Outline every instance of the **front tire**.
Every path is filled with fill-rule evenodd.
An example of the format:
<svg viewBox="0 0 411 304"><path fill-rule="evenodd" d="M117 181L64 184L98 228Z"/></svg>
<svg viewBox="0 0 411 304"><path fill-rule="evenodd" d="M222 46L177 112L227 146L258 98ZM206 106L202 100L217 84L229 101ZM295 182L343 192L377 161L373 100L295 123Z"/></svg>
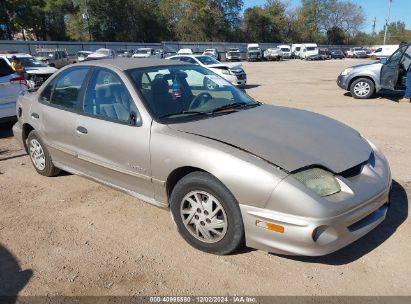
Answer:
<svg viewBox="0 0 411 304"><path fill-rule="evenodd" d="M375 91L375 86L372 80L371 80L367 78L361 78L354 80L350 87L350 91L352 96L356 99L368 99L372 97L374 95Z"/></svg>
<svg viewBox="0 0 411 304"><path fill-rule="evenodd" d="M56 168L53 164L52 160L48 151L45 145L35 130L34 130L29 133L27 140L27 144L31 160L34 167L38 173L44 176L50 177L58 175L60 173L60 169Z"/></svg>
<svg viewBox="0 0 411 304"><path fill-rule="evenodd" d="M174 221L180 234L191 246L202 251L219 255L225 255L233 252L243 245L244 241L244 228L238 202L227 188L218 180L208 173L202 172L193 172L182 178L175 186L170 197L170 207Z"/></svg>

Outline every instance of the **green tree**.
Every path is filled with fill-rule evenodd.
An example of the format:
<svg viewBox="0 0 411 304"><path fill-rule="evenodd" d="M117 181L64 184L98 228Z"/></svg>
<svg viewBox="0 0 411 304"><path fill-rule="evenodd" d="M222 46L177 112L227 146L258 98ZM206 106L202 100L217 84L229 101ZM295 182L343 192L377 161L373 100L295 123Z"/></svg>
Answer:
<svg viewBox="0 0 411 304"><path fill-rule="evenodd" d="M344 44L346 38L345 35L344 31L340 28L336 26L334 26L328 30L327 31L326 33L327 37L327 43L329 44L333 44L340 45Z"/></svg>

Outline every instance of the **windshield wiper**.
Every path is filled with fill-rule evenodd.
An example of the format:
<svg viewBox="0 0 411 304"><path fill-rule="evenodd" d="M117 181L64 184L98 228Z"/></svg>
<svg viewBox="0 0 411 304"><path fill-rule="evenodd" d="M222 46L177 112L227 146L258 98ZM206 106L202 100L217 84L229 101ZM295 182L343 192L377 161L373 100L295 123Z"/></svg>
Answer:
<svg viewBox="0 0 411 304"><path fill-rule="evenodd" d="M188 114L199 115L212 116L212 114L207 112L200 111L196 111L188 110L189 111L184 111L173 113L166 114L158 117L160 118L158 119L166 118L171 116L180 115Z"/></svg>
<svg viewBox="0 0 411 304"><path fill-rule="evenodd" d="M228 109L244 108L248 108L253 107L260 106L260 103L251 103L239 102L236 102L228 104L218 107L211 112L214 113Z"/></svg>

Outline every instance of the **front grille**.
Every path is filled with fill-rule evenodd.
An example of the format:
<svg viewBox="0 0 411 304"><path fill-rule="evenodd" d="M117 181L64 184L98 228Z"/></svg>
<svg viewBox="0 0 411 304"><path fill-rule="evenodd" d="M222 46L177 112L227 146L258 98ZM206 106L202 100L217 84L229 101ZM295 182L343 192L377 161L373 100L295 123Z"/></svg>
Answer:
<svg viewBox="0 0 411 304"><path fill-rule="evenodd" d="M388 203L386 203L378 209L364 218L347 227L350 232L354 232L372 224L379 220L386 215L386 214L388 207Z"/></svg>
<svg viewBox="0 0 411 304"><path fill-rule="evenodd" d="M35 87L38 87L42 85L52 74L32 74L29 76L29 80L33 81L35 85Z"/></svg>

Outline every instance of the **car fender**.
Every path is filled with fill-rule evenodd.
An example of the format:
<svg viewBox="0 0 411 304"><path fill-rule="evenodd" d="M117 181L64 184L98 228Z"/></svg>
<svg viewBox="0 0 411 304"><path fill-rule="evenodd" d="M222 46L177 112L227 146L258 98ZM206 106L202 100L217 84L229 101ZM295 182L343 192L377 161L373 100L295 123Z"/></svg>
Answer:
<svg viewBox="0 0 411 304"><path fill-rule="evenodd" d="M272 192L277 184L288 175L284 170L248 152L222 142L190 133L174 130L164 125L153 122L150 146L153 182L155 189L155 196L157 201L168 204L166 186L167 180L171 173L180 168L189 167L208 172L221 181L231 192L240 204L264 208Z"/></svg>

